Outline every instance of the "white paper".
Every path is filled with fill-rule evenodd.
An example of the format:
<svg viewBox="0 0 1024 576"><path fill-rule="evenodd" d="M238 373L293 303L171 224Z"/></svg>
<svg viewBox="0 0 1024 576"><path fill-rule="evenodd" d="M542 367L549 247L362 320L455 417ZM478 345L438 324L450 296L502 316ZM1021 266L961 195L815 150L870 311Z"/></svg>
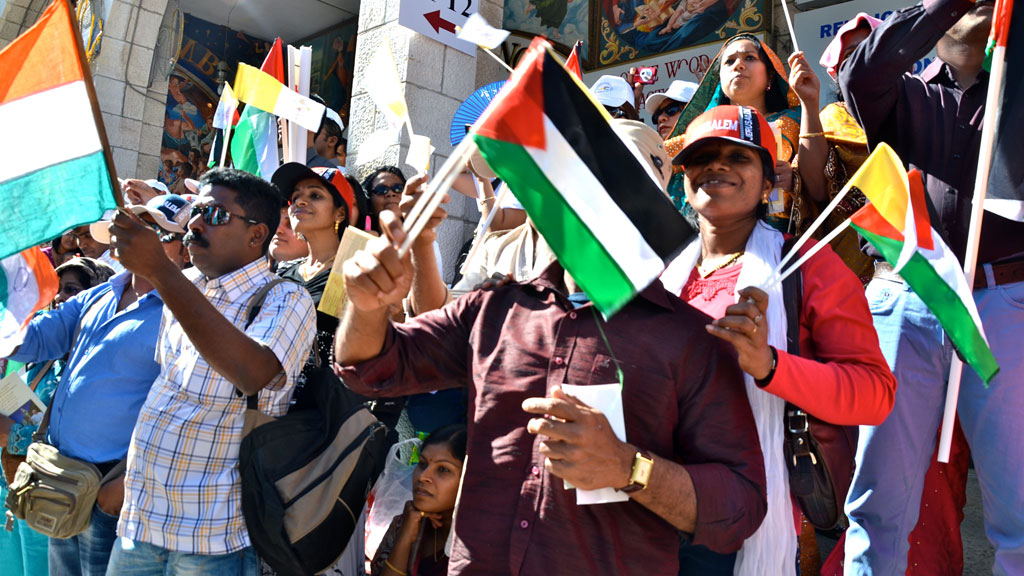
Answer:
<svg viewBox="0 0 1024 576"><path fill-rule="evenodd" d="M429 169L430 158L435 149L430 142L430 138L422 135L412 135L409 149L406 158L406 164L412 167L416 174L425 174Z"/></svg>
<svg viewBox="0 0 1024 576"><path fill-rule="evenodd" d="M400 134L401 127L376 130L360 143L356 151L356 165L363 165L370 164L375 162L384 155L389 147L398 143Z"/></svg>
<svg viewBox="0 0 1024 576"><path fill-rule="evenodd" d="M368 94L381 112L387 116L392 124L399 125L408 121L408 110L395 62L390 46L390 40L386 40L373 56L371 64L364 77L364 85Z"/></svg>
<svg viewBox="0 0 1024 576"><path fill-rule="evenodd" d="M620 383L594 385L576 385L562 384L561 387L565 393L576 398L587 405L600 411L606 416L613 431L619 440L626 442L626 436ZM588 490L576 489L577 505L585 505L629 501L629 495L613 488L604 488L596 490ZM566 483L567 489L572 487Z"/></svg>
<svg viewBox="0 0 1024 576"><path fill-rule="evenodd" d="M502 44L511 33L508 31L492 27L485 18L478 13L473 13L459 29L457 36L460 39L473 43L486 49L493 50Z"/></svg>
<svg viewBox="0 0 1024 576"><path fill-rule="evenodd" d="M38 425L41 421L46 408L18 373L12 373L0 381L0 413L19 423L23 422L26 418L34 424Z"/></svg>

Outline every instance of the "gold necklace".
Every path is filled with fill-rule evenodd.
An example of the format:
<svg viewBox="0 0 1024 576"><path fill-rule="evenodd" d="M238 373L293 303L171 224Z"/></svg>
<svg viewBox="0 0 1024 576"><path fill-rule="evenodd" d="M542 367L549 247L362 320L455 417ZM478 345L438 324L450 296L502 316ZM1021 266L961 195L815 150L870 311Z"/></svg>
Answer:
<svg viewBox="0 0 1024 576"><path fill-rule="evenodd" d="M743 255L745 251L741 251L731 255L731 256L719 264L710 269L704 269L701 264L697 264L697 270L702 278L706 278L716 271L731 265L738 261Z"/></svg>

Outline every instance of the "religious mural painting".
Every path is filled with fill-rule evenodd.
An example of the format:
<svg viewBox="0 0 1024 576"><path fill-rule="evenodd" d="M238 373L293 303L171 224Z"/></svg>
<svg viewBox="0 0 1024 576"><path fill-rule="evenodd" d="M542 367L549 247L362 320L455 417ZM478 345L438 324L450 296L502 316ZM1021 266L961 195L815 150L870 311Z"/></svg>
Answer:
<svg viewBox="0 0 1024 576"><path fill-rule="evenodd" d="M521 37L546 36L562 54L568 54L578 40L583 42L581 57L585 67L591 66L594 35L593 25L598 7L596 2L581 0L506 0L505 4L502 27Z"/></svg>
<svg viewBox="0 0 1024 576"><path fill-rule="evenodd" d="M310 94L317 94L323 98L327 106L337 112L347 126L349 122L350 97L352 90L352 81L355 62L356 41L358 29L358 19L353 18L325 32L311 38L295 43L296 46L309 45L312 49L310 84Z"/></svg>
<svg viewBox="0 0 1024 576"><path fill-rule="evenodd" d="M184 184L185 177L197 179L206 169L215 134L211 123L219 98L218 65L222 60L228 65L221 75L221 80L233 81L237 62L260 66L271 44L264 41L190 15L185 13L182 41L177 61L169 77L161 151L161 167L157 178L166 184L173 193L187 194Z"/></svg>

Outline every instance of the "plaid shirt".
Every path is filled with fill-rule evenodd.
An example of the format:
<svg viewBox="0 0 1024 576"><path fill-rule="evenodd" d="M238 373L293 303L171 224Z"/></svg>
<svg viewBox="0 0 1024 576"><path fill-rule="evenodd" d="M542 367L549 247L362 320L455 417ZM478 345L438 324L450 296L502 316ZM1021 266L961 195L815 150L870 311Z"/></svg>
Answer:
<svg viewBox="0 0 1024 576"><path fill-rule="evenodd" d="M225 377L215 372L201 356L172 314L165 307L156 354L161 370L141 410L129 448L124 504L117 530L119 536L179 552L210 555L230 553L251 545L241 509L241 492L238 464L246 400ZM312 300L303 288L293 283L283 283L270 290L258 315L245 333L274 353L284 369L260 394L260 411L278 417L286 412L296 379L311 348L315 327ZM274 278L266 262L261 259L220 278L208 279L193 268L185 273L218 310L237 327L244 328L246 308L259 288Z"/></svg>

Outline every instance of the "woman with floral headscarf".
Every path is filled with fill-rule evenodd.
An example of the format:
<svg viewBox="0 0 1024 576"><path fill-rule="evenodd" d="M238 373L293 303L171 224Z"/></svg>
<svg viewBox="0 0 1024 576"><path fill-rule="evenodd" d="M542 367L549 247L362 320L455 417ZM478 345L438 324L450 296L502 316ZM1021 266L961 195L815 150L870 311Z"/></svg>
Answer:
<svg viewBox="0 0 1024 576"><path fill-rule="evenodd" d="M749 34L739 34L729 39L709 68L693 98L680 117L672 134L666 142L666 147L670 154L676 154L684 145L682 136L692 120L710 108L724 104L735 104L754 108L776 127L779 137L778 163L775 168L779 178L776 188L768 199L768 222L780 231L796 234L812 211L812 203L802 201L800 180L793 176L792 166L803 147L799 137L801 120L801 98L788 82L786 71L780 58L757 37ZM682 208L684 196L681 171L673 177L669 192L678 208Z"/></svg>

